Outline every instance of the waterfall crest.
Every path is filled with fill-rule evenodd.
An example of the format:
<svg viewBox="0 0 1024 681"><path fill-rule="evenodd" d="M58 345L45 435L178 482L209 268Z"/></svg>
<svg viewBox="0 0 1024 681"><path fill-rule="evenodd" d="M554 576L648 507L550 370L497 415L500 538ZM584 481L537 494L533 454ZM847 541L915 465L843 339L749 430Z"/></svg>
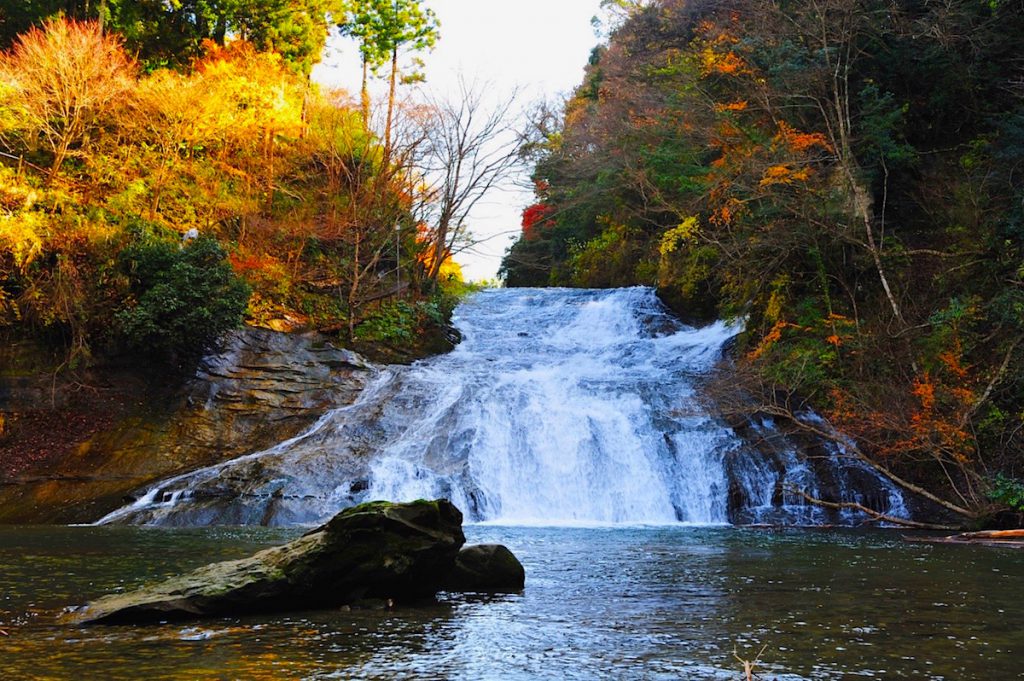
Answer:
<svg viewBox="0 0 1024 681"><path fill-rule="evenodd" d="M450 498L471 520L520 524L797 522L854 521L855 516L827 512L786 491L789 484L815 494L825 488L845 501L871 502L892 515L906 514L901 495L891 484L831 447L827 462L809 466L792 443L775 444L771 455L753 449L695 399L699 386L739 327L722 321L697 330L680 322L665 310L651 288L610 290L538 289L488 290L475 295L457 309L454 321L464 340L453 352L408 366L384 368L354 404L327 413L307 432L272 448L164 481L100 521L176 525L239 524L299 524L319 522L342 507L372 499ZM771 431L775 425L762 421L753 427Z"/></svg>

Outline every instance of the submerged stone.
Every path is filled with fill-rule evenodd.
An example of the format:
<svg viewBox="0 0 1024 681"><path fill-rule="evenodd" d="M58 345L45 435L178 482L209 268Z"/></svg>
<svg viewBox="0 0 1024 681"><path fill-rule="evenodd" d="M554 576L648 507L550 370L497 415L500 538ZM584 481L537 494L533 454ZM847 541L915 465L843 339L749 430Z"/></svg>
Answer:
<svg viewBox="0 0 1024 681"><path fill-rule="evenodd" d="M505 546L493 544L464 546L456 558L452 572L446 585L447 590L501 593L521 592L525 584L525 570L514 554Z"/></svg>
<svg viewBox="0 0 1024 681"><path fill-rule="evenodd" d="M287 544L259 552L250 558L208 565L190 573L128 593L105 596L67 615L70 623L142 623L246 613L336 607L376 598L398 603L432 596L450 582L464 538L461 512L447 500L405 503L371 502L344 510L323 525ZM508 563L507 556L496 562Z"/></svg>

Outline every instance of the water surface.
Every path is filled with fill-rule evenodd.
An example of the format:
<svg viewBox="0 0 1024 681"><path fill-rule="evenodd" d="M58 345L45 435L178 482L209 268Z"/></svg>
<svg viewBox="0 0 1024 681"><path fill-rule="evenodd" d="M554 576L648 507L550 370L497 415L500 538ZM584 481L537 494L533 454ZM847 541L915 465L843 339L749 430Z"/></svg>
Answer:
<svg viewBox="0 0 1024 681"><path fill-rule="evenodd" d="M0 631L0 679L335 679L364 678L533 679L658 678L671 679L741 679L741 666L733 655L751 659L763 648L762 679L1018 679L1024 644L1024 554L1006 550L904 543L895 532L842 530L762 530L721 527L536 528L467 526L470 542L504 542L522 559L528 574L523 594L494 597L443 594L436 604L390 611L306 612L146 627L67 628L53 623L61 607L216 560L239 557L296 535L297 530L211 528L182 530L124 527L0 528Z"/></svg>

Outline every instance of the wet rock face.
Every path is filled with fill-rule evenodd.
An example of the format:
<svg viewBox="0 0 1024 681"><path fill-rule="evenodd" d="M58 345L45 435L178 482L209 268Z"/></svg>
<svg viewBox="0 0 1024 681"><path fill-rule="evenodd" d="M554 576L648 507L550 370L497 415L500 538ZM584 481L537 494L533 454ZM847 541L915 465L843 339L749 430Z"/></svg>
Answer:
<svg viewBox="0 0 1024 681"><path fill-rule="evenodd" d="M356 353L335 347L318 334L287 334L249 328L229 334L218 353L204 358L194 376L178 388L158 385L161 379L129 375L133 382L144 384L128 388L118 373L97 371L94 381L105 394L122 392L122 408L103 428L72 444L67 451L0 484L0 522L90 522L119 506L135 491L156 480L260 450L299 434L329 409L353 402L375 369Z"/></svg>
<svg viewBox="0 0 1024 681"><path fill-rule="evenodd" d="M522 591L525 584L525 571L521 563L507 547L495 544L464 546L456 558L453 568L446 583L446 588L451 591L464 592L505 593Z"/></svg>
<svg viewBox="0 0 1024 681"><path fill-rule="evenodd" d="M505 547L471 547L459 552L464 542L461 512L447 500L405 503L373 502L346 509L320 527L287 544L259 552L250 558L209 565L185 575L132 592L107 596L74 611L67 616L68 623L87 624L144 623L246 613L336 607L382 598L385 602L399 603L429 597L452 584L458 559L469 553L474 579L492 586L491 591L521 591L522 574L509 576L509 566L523 567ZM453 583L465 583L461 577Z"/></svg>
<svg viewBox="0 0 1024 681"><path fill-rule="evenodd" d="M231 451L233 456L274 444L294 434L311 423L327 409L351 402L361 389L372 366L356 353L335 347L316 334L292 335L257 329L248 329L230 335L222 352L205 358L189 386L183 415L188 422L187 430L192 446L211 451Z"/></svg>

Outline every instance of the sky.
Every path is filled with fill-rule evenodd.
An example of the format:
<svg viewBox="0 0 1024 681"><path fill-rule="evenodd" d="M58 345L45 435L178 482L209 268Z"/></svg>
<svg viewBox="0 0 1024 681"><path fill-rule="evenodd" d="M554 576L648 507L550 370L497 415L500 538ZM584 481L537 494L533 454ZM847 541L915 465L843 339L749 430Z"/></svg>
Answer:
<svg viewBox="0 0 1024 681"><path fill-rule="evenodd" d="M488 91L497 99L517 88L521 88L521 109L527 109L532 101L568 94L581 82L585 63L598 40L590 19L600 13L600 0L427 0L424 4L434 10L440 22L440 39L432 52L420 56L425 61L426 88L432 91L454 92L460 73L467 82L478 81L488 83ZM480 244L456 256L467 280L494 279L504 251L520 231L521 211L532 202L529 191L509 186L494 191L480 202L471 216L470 233ZM360 64L354 41L332 36L323 62L314 69L313 78L327 86L344 88L357 96L360 83ZM383 94L383 83L377 83L376 92Z"/></svg>

